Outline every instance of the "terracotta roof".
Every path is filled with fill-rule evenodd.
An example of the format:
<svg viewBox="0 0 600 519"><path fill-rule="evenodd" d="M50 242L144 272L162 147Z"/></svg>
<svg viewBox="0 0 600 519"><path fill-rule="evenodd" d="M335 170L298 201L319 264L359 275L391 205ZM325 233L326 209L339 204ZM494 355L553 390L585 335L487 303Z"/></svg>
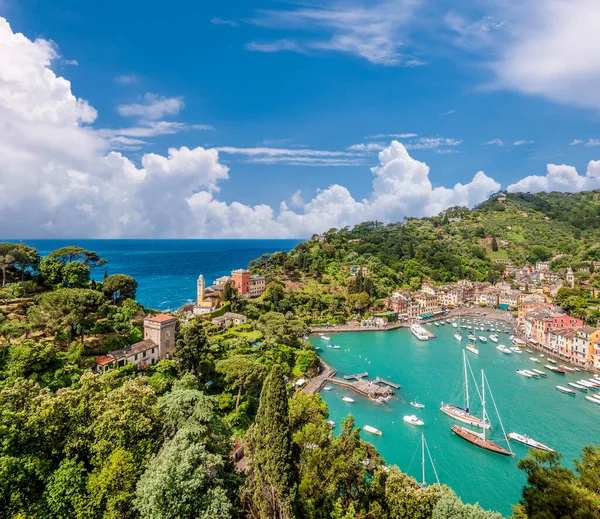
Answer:
<svg viewBox="0 0 600 519"><path fill-rule="evenodd" d="M115 361L115 358L107 356L101 355L99 356L98 356L96 360L96 364L102 366L109 364Z"/></svg>
<svg viewBox="0 0 600 519"><path fill-rule="evenodd" d="M142 341L126 347L109 353L109 356L113 357L113 359L117 359L125 357L128 357L137 353L142 353L143 351L147 351L153 348L158 348L157 344L153 341L149 339Z"/></svg>
<svg viewBox="0 0 600 519"><path fill-rule="evenodd" d="M150 321L159 323L171 321L176 319L177 318L171 315L163 313L152 317L148 319Z"/></svg>

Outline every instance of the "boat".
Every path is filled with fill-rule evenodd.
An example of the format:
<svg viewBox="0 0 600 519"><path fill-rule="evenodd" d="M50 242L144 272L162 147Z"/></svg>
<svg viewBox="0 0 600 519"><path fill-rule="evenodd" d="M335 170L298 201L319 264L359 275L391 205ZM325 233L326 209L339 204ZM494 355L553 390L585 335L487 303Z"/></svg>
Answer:
<svg viewBox="0 0 600 519"><path fill-rule="evenodd" d="M572 368L563 364L561 364L560 367L566 371L569 372L573 372L576 371Z"/></svg>
<svg viewBox="0 0 600 519"><path fill-rule="evenodd" d="M345 396L341 398L343 399L342 400L349 403L354 403L354 399L353 399L350 397Z"/></svg>
<svg viewBox="0 0 600 519"><path fill-rule="evenodd" d="M508 450L493 441L486 438L486 428L481 432L477 432L461 426L455 425L451 426L451 431L468 442L482 449L498 454L506 456L515 456L512 451L496 406L493 396L490 391L490 395L498 416L503 434ZM485 389L485 385L486 377L482 369L481 401L482 405L482 420L489 423L489 420L486 412Z"/></svg>
<svg viewBox="0 0 600 519"><path fill-rule="evenodd" d="M515 347L517 346L513 346L508 348L514 353L521 355L522 353L520 349L521 348Z"/></svg>
<svg viewBox="0 0 600 519"><path fill-rule="evenodd" d="M454 328L457 328L458 326L456 322L453 322L452 325Z"/></svg>
<svg viewBox="0 0 600 519"><path fill-rule="evenodd" d="M587 400L597 404L600 405L600 398L594 395L588 396L590 395L587 395L583 397Z"/></svg>
<svg viewBox="0 0 600 519"><path fill-rule="evenodd" d="M329 428L329 429L333 429L335 426L335 422L332 420L327 420L327 422L326 422Z"/></svg>
<svg viewBox="0 0 600 519"><path fill-rule="evenodd" d="M339 349L342 348L338 345L327 345L327 348L334 349Z"/></svg>
<svg viewBox="0 0 600 519"><path fill-rule="evenodd" d="M464 408L451 404L446 404L442 403L440 410L452 418L463 423L485 429L490 429L491 424L474 415L470 414L469 409L469 389L467 368L468 362L465 351L463 349L463 368L465 387L465 406Z"/></svg>
<svg viewBox="0 0 600 519"><path fill-rule="evenodd" d="M565 374L566 372L565 370L560 367L555 366L546 364L544 367L556 373L561 374Z"/></svg>
<svg viewBox="0 0 600 519"><path fill-rule="evenodd" d="M524 372L528 374L532 377L535 378L539 378L539 375L533 371L529 370L523 370Z"/></svg>
<svg viewBox="0 0 600 519"><path fill-rule="evenodd" d="M330 341L331 339L330 337L325 335L320 335L321 339L326 341Z"/></svg>
<svg viewBox="0 0 600 519"><path fill-rule="evenodd" d="M527 378L532 378L532 375L526 370L516 370L516 373L522 376L529 377Z"/></svg>
<svg viewBox="0 0 600 519"><path fill-rule="evenodd" d="M558 385L557 384L556 389L564 393L572 395L576 395L576 391L573 390L569 388L567 388L563 386Z"/></svg>
<svg viewBox="0 0 600 519"><path fill-rule="evenodd" d="M416 408L425 408L425 405L417 402L416 398L415 401L410 402L410 405Z"/></svg>
<svg viewBox="0 0 600 519"><path fill-rule="evenodd" d="M500 344L501 345L496 346L496 349L501 352L505 354L512 354L512 351L504 345Z"/></svg>
<svg viewBox="0 0 600 519"><path fill-rule="evenodd" d="M545 451L551 452L555 452L554 450L547 446L533 439L526 435L522 435L517 433L511 432L506 436L510 439L516 441L525 445L529 447Z"/></svg>
<svg viewBox="0 0 600 519"><path fill-rule="evenodd" d="M439 327L439 323L437 322L435 322L435 326L438 327Z"/></svg>
<svg viewBox="0 0 600 519"><path fill-rule="evenodd" d="M469 333L468 338L468 339L472 341L476 341L476 336L471 333Z"/></svg>
<svg viewBox="0 0 600 519"><path fill-rule="evenodd" d="M419 324L418 323L414 323L410 325L410 330L417 339L421 341L425 341L429 340L430 336L430 332L429 332Z"/></svg>
<svg viewBox="0 0 600 519"><path fill-rule="evenodd" d="M576 384L577 383L589 389L594 389L596 386L590 383L586 380L577 380Z"/></svg>
<svg viewBox="0 0 600 519"><path fill-rule="evenodd" d="M458 341L461 341L462 340L462 336L460 332L461 331L459 331L454 334L454 338Z"/></svg>
<svg viewBox="0 0 600 519"><path fill-rule="evenodd" d="M535 352L529 349L525 349L526 352L530 354L532 354Z"/></svg>
<svg viewBox="0 0 600 519"><path fill-rule="evenodd" d="M532 371L543 377L547 377L547 373L541 370L537 369L533 369L530 371Z"/></svg>
<svg viewBox="0 0 600 519"><path fill-rule="evenodd" d="M587 392L588 390L588 388L584 386L577 383L571 382L569 382L568 385L580 391L585 392L583 391Z"/></svg>
<svg viewBox="0 0 600 519"><path fill-rule="evenodd" d="M594 386L594 387L599 388L600 388L600 382L598 379L592 378L593 379L588 379L588 382Z"/></svg>
<svg viewBox="0 0 600 519"><path fill-rule="evenodd" d="M498 341L498 336L493 334L489 336L489 339L494 342L497 343Z"/></svg>
<svg viewBox="0 0 600 519"><path fill-rule="evenodd" d="M466 349L468 351L476 355L479 355L479 350L472 344L467 344Z"/></svg>
<svg viewBox="0 0 600 519"><path fill-rule="evenodd" d="M425 448L427 451L428 455L438 486L440 486L440 482L437 473L430 451L425 439L424 434L421 435L422 442L421 440L422 454L422 477L421 488L426 488L425 467Z"/></svg>
<svg viewBox="0 0 600 519"><path fill-rule="evenodd" d="M487 342L487 338L483 336L479 336L478 338L481 342L485 343Z"/></svg>
<svg viewBox="0 0 600 519"><path fill-rule="evenodd" d="M323 387L323 390L328 391L334 390L333 389L333 387L328 385L327 385Z"/></svg>
<svg viewBox="0 0 600 519"><path fill-rule="evenodd" d="M539 363L541 362L538 358L532 357L531 357L528 359L534 362Z"/></svg>
<svg viewBox="0 0 600 519"><path fill-rule="evenodd" d="M422 426L424 425L424 422L421 420L415 415L405 415L403 418L404 422L411 424L411 425Z"/></svg>
<svg viewBox="0 0 600 519"><path fill-rule="evenodd" d="M557 362L557 361L551 358L547 358L547 361L552 364L556 364Z"/></svg>
<svg viewBox="0 0 600 519"><path fill-rule="evenodd" d="M382 436L382 432L378 429L369 425L366 425L362 428L367 432L377 435Z"/></svg>

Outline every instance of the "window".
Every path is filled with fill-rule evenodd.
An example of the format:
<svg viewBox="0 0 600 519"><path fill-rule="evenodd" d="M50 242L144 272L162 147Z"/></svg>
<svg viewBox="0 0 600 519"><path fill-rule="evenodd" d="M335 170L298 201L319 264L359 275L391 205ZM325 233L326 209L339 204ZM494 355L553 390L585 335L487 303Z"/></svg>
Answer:
<svg viewBox="0 0 600 519"><path fill-rule="evenodd" d="M143 354L144 359L147 355L147 351L144 351Z"/></svg>
<svg viewBox="0 0 600 519"><path fill-rule="evenodd" d="M155 352L155 348L151 348L153 349L151 351L153 355Z"/></svg>
<svg viewBox="0 0 600 519"><path fill-rule="evenodd" d="M134 360L137 361L138 359L138 354L135 354Z"/></svg>
<svg viewBox="0 0 600 519"><path fill-rule="evenodd" d="M166 337L170 337L170 330L167 330L166 333Z"/></svg>

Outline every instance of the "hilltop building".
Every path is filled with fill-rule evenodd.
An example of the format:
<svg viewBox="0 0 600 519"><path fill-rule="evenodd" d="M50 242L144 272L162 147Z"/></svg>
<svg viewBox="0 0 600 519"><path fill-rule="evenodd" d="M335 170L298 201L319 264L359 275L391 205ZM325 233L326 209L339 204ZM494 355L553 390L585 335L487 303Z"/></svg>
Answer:
<svg viewBox="0 0 600 519"><path fill-rule="evenodd" d="M573 271L571 267L569 266L566 273L566 280L568 284L571 288L574 288L575 280L574 272Z"/></svg>
<svg viewBox="0 0 600 519"><path fill-rule="evenodd" d="M137 369L143 370L164 358L171 358L175 345L177 318L168 314L161 314L144 319L144 340L134 344L98 357L96 363L96 372L104 373L112 369L122 367L129 363L134 364Z"/></svg>

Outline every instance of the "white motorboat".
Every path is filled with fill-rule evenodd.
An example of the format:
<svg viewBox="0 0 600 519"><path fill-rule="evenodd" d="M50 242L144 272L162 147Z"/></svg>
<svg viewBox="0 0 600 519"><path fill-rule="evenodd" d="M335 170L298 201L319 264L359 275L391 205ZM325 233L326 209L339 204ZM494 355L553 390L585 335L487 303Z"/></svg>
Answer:
<svg viewBox="0 0 600 519"><path fill-rule="evenodd" d="M326 422L329 428L329 429L333 429L335 426L335 422L332 420L327 420L327 422Z"/></svg>
<svg viewBox="0 0 600 519"><path fill-rule="evenodd" d="M421 420L415 415L407 415L403 417L403 420L407 423L418 426L423 426L424 422Z"/></svg>
<svg viewBox="0 0 600 519"><path fill-rule="evenodd" d="M333 389L333 387L328 385L327 385L323 387L323 390L328 391L334 390Z"/></svg>
<svg viewBox="0 0 600 519"><path fill-rule="evenodd" d="M519 347L513 346L508 348L514 353L521 355L522 353L522 352Z"/></svg>
<svg viewBox="0 0 600 519"><path fill-rule="evenodd" d="M437 322L435 322L435 326L438 327L439 327L439 323Z"/></svg>
<svg viewBox="0 0 600 519"><path fill-rule="evenodd" d="M345 402L350 403L354 403L354 399L353 399L350 397L345 396L341 399Z"/></svg>
<svg viewBox="0 0 600 519"><path fill-rule="evenodd" d="M505 354L512 354L512 351L504 345L500 344L501 345L496 346L496 349L501 352Z"/></svg>
<svg viewBox="0 0 600 519"><path fill-rule="evenodd" d="M543 377L547 377L547 373L541 370L537 369L533 368L535 369L530 370L532 371Z"/></svg>
<svg viewBox="0 0 600 519"><path fill-rule="evenodd" d="M468 334L468 339L471 341L476 341L476 336L471 333Z"/></svg>
<svg viewBox="0 0 600 519"><path fill-rule="evenodd" d="M430 336L430 332L429 332L419 324L418 323L414 323L410 325L410 330L417 339L421 341L425 341L429 340Z"/></svg>
<svg viewBox="0 0 600 519"><path fill-rule="evenodd" d="M366 425L362 428L367 432L377 435L382 436L382 432L378 429L369 425Z"/></svg>
<svg viewBox="0 0 600 519"><path fill-rule="evenodd" d="M494 334L493 334L489 336L489 339L494 342L497 343L498 341L498 336Z"/></svg>
<svg viewBox="0 0 600 519"><path fill-rule="evenodd" d="M590 383L586 380L577 380L577 383L589 389L592 389L596 386Z"/></svg>
<svg viewBox="0 0 600 519"><path fill-rule="evenodd" d="M572 368L563 364L561 364L560 367L566 371L569 372L573 372L575 371L574 368Z"/></svg>
<svg viewBox="0 0 600 519"><path fill-rule="evenodd" d="M528 359L534 362L539 363L541 362L538 358L532 357L531 357Z"/></svg>
<svg viewBox="0 0 600 519"><path fill-rule="evenodd" d="M452 325L454 328L457 328L458 326L459 325L455 322L453 322Z"/></svg>
<svg viewBox="0 0 600 519"><path fill-rule="evenodd" d="M454 338L458 341L462 341L462 334L460 332L456 332L454 335Z"/></svg>
<svg viewBox="0 0 600 519"><path fill-rule="evenodd" d="M571 382L569 382L568 385L578 390L583 392L587 392L588 390L588 388L584 386L577 383Z"/></svg>
<svg viewBox="0 0 600 519"><path fill-rule="evenodd" d="M486 343L487 342L487 338L483 336L479 336L478 338L480 342Z"/></svg>
<svg viewBox="0 0 600 519"><path fill-rule="evenodd" d="M479 350L472 344L467 344L466 349L468 351L476 355L479 355Z"/></svg>
<svg viewBox="0 0 600 519"><path fill-rule="evenodd" d="M535 378L539 378L539 375L533 371L529 370L523 370L524 372L528 374L532 377Z"/></svg>
<svg viewBox="0 0 600 519"><path fill-rule="evenodd" d="M576 395L576 391L569 388L567 388L563 386L558 385L557 384L556 389L564 393L571 395Z"/></svg>
<svg viewBox="0 0 600 519"><path fill-rule="evenodd" d="M589 401L594 403L600 405L600 397L599 397L596 395L585 395L584 398Z"/></svg>
<svg viewBox="0 0 600 519"><path fill-rule="evenodd" d="M425 408L425 405L417 402L416 398L415 401L410 402L410 405L416 408Z"/></svg>
<svg viewBox="0 0 600 519"><path fill-rule="evenodd" d="M524 370L516 370L516 373L520 375L528 378L532 378L532 376L528 371Z"/></svg>
<svg viewBox="0 0 600 519"><path fill-rule="evenodd" d="M523 444L529 447L550 452L554 452L554 450L547 446L533 439L526 435L522 435L517 433L512 432L507 435L508 438Z"/></svg>
<svg viewBox="0 0 600 519"><path fill-rule="evenodd" d="M342 348L338 345L327 345L327 348L334 349L339 349Z"/></svg>
<svg viewBox="0 0 600 519"><path fill-rule="evenodd" d="M556 360L555 360L551 358L547 358L547 361L552 364L556 364L557 363Z"/></svg>
<svg viewBox="0 0 600 519"><path fill-rule="evenodd" d="M331 339L330 337L325 335L320 335L321 339L326 341L330 341Z"/></svg>

